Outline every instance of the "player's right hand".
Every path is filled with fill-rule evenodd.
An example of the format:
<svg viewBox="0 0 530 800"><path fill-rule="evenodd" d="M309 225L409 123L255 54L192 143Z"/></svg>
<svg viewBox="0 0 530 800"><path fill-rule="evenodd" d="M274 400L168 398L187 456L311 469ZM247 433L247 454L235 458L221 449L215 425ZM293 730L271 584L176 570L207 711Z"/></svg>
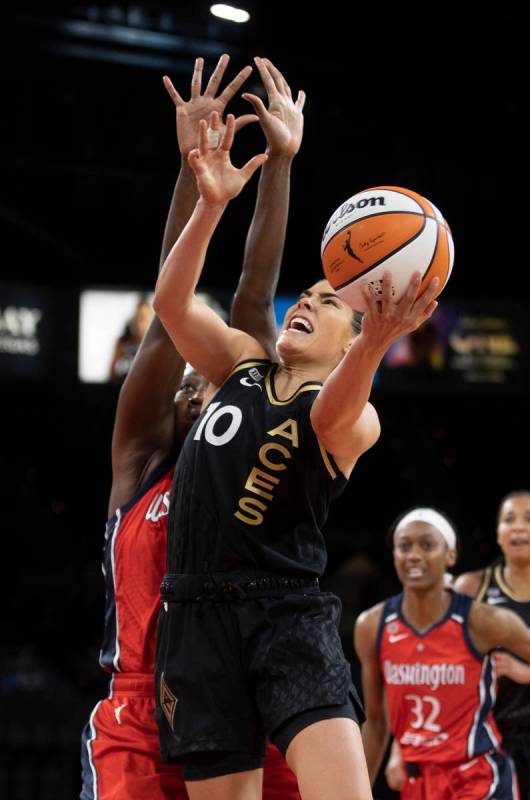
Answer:
<svg viewBox="0 0 530 800"><path fill-rule="evenodd" d="M400 757L391 756L385 768L385 777L389 788L399 793L402 790L406 776L402 761Z"/></svg>
<svg viewBox="0 0 530 800"><path fill-rule="evenodd" d="M223 206L239 194L254 172L266 161L268 156L264 153L254 156L240 170L233 166L230 160L230 150L233 143L235 132L235 118L231 113L227 116L226 127L220 143L214 150L210 148L208 140L208 130L215 132L219 130L220 120L217 112L213 111L210 116L209 128L205 120L199 120L199 147L192 150L188 155L188 161L196 176L198 190L202 200L206 205L215 206Z"/></svg>

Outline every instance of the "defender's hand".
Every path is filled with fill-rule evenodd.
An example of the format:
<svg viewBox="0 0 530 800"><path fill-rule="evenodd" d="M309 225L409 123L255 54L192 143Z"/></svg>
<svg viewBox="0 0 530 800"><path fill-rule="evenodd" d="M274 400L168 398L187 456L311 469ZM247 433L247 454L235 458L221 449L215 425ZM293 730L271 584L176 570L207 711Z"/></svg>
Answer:
<svg viewBox="0 0 530 800"><path fill-rule="evenodd" d="M217 148L224 133L224 126L222 119L226 106L252 72L252 67L247 66L229 83L219 96L216 95L230 59L227 54L222 54L203 94L202 92L202 75L204 63L204 58L196 58L191 84L191 95L189 100L185 101L175 88L168 76L163 76L163 83L176 108L176 116L177 138L181 154L186 157L190 151L199 146L199 120L208 120L213 110L219 114L220 122L217 132L217 139L210 135L210 147ZM235 128L236 132L249 123L257 121L258 117L252 114L240 116L236 121Z"/></svg>
<svg viewBox="0 0 530 800"><path fill-rule="evenodd" d="M259 71L268 97L268 110L257 95L243 92L242 97L252 104L258 117L267 140L267 153L272 156L283 155L291 157L297 153L301 144L303 132L303 112L306 96L303 91L299 91L296 102L293 100L291 90L287 82L281 73L269 60L256 57L254 60Z"/></svg>

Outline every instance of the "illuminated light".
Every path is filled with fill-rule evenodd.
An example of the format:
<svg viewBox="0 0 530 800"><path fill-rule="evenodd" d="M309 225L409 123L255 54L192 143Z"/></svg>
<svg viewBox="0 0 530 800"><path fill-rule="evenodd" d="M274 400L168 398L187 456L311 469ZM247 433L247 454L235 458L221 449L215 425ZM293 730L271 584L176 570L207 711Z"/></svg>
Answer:
<svg viewBox="0 0 530 800"><path fill-rule="evenodd" d="M210 7L210 12L214 15L220 18L233 22L241 23L246 22L250 19L250 15L247 11L225 4L215 4Z"/></svg>

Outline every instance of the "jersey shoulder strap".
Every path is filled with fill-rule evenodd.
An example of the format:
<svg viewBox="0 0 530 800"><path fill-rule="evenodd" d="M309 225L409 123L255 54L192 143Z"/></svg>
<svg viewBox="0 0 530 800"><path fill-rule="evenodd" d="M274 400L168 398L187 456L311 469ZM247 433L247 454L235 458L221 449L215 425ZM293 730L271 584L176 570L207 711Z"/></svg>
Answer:
<svg viewBox="0 0 530 800"><path fill-rule="evenodd" d="M476 595L476 599L479 603L482 601L487 591L491 584L492 574L493 576L493 570L491 566L484 569L480 586Z"/></svg>
<svg viewBox="0 0 530 800"><path fill-rule="evenodd" d="M381 642L384 629L387 624L392 622L400 617L400 612L403 595L402 593L386 599L383 607L376 637L376 652L378 656L380 655Z"/></svg>

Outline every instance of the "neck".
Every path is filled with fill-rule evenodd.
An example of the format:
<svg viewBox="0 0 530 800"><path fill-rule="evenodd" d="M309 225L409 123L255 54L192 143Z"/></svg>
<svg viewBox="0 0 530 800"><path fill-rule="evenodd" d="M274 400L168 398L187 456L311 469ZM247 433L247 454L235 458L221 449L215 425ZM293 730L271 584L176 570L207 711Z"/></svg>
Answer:
<svg viewBox="0 0 530 800"><path fill-rule="evenodd" d="M530 562L523 562L519 563L511 561L504 568L504 576L507 583L520 598L526 600L530 600Z"/></svg>
<svg viewBox="0 0 530 800"><path fill-rule="evenodd" d="M451 594L444 588L443 580L433 586L426 589L413 589L404 587L402 612L407 621L417 630L421 632L429 628L443 618L447 612L451 599Z"/></svg>

